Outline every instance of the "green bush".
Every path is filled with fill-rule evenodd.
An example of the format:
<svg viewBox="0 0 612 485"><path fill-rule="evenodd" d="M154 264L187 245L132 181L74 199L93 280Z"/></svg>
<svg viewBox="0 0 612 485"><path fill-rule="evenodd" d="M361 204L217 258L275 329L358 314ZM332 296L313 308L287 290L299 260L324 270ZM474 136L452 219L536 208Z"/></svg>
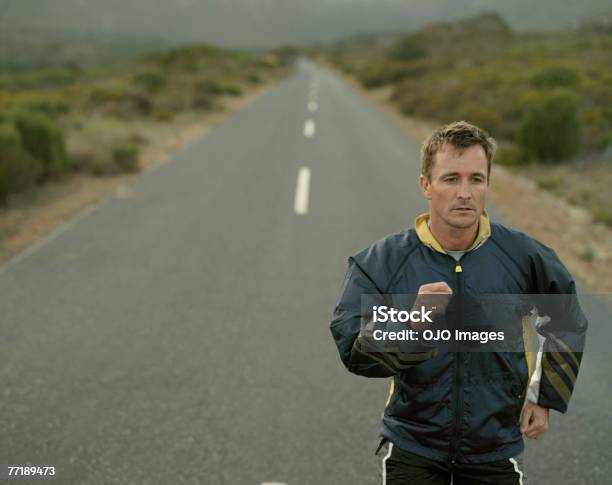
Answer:
<svg viewBox="0 0 612 485"><path fill-rule="evenodd" d="M211 111L219 108L219 104L217 101L218 96L227 95L236 96L242 93L241 89L236 85L223 84L217 81L210 79L201 79L195 83L191 103L191 108L198 110Z"/></svg>
<svg viewBox="0 0 612 485"><path fill-rule="evenodd" d="M195 45L183 46L172 49L162 54L152 57L151 60L157 61L160 65L166 69L173 69L188 72L198 72L200 62L205 61L211 62L217 59L226 58L227 56L226 52L218 48L204 44L193 44Z"/></svg>
<svg viewBox="0 0 612 485"><path fill-rule="evenodd" d="M124 91L119 89L115 87L94 87L88 95L87 102L90 107L94 108L113 102L119 101L122 97L124 95Z"/></svg>
<svg viewBox="0 0 612 485"><path fill-rule="evenodd" d="M408 35L397 41L388 51L388 56L392 59L403 61L410 61L424 58L427 56L427 52L422 44L422 42L418 36L412 35Z"/></svg>
<svg viewBox="0 0 612 485"><path fill-rule="evenodd" d="M542 89L551 89L559 87L566 88L577 88L580 82L580 76L578 72L575 68L568 66L551 66L537 73L531 77L530 81L533 86Z"/></svg>
<svg viewBox="0 0 612 485"><path fill-rule="evenodd" d="M583 250L579 253L579 257L584 261L588 263L590 263L594 261L596 255L593 249L590 245L588 245L583 248Z"/></svg>
<svg viewBox="0 0 612 485"><path fill-rule="evenodd" d="M142 87L151 93L158 92L163 89L166 83L166 80L164 76L161 72L154 70L148 70L144 71L141 71L134 74L132 80L135 84Z"/></svg>
<svg viewBox="0 0 612 485"><path fill-rule="evenodd" d="M540 176L535 179L536 184L540 188L554 192L555 190L559 189L562 183L562 179L557 176Z"/></svg>
<svg viewBox="0 0 612 485"><path fill-rule="evenodd" d="M59 115L64 114L69 112L69 105L65 100L58 96L50 96L39 95L41 96L36 96L20 104L20 108L30 111L37 111L42 113L51 118L55 118Z"/></svg>
<svg viewBox="0 0 612 485"><path fill-rule="evenodd" d="M5 202L8 195L19 191L35 182L40 171L40 167L36 162L23 148L20 135L14 125L3 122L0 126L0 203Z"/></svg>
<svg viewBox="0 0 612 485"><path fill-rule="evenodd" d="M201 91L196 91L192 98L191 107L196 110L209 111L215 110L218 105L215 96L209 93Z"/></svg>
<svg viewBox="0 0 612 485"><path fill-rule="evenodd" d="M255 84L253 85L259 84L263 81L262 80L261 76L255 73L248 73L246 77L246 81L251 84Z"/></svg>
<svg viewBox="0 0 612 485"><path fill-rule="evenodd" d="M135 116L148 116L154 111L154 104L150 97L146 94L135 90L126 88L122 86L116 87L96 87L89 94L87 103L89 108L99 109L108 114L121 118L129 118Z"/></svg>
<svg viewBox="0 0 612 485"><path fill-rule="evenodd" d="M595 220L604 224L608 226L612 227L612 211L603 209L602 210L598 210L595 214Z"/></svg>
<svg viewBox="0 0 612 485"><path fill-rule="evenodd" d="M260 57L255 59L253 63L257 68L268 69L272 69L278 66L274 59L272 59L268 57Z"/></svg>
<svg viewBox="0 0 612 485"><path fill-rule="evenodd" d="M39 112L27 111L20 111L15 114L14 118L14 122L26 151L41 163L42 167L42 176L45 177L60 173L68 168L68 161L63 134L53 123L49 117Z"/></svg>
<svg viewBox="0 0 612 485"><path fill-rule="evenodd" d="M199 94L205 94L209 95L218 96L223 95L225 91L223 86L220 82L210 79L203 79L196 82L194 87L194 91Z"/></svg>
<svg viewBox="0 0 612 485"><path fill-rule="evenodd" d="M229 85L224 85L224 94L231 96L239 96L242 94L242 90L239 86L233 85L231 85L227 84Z"/></svg>
<svg viewBox="0 0 612 485"><path fill-rule="evenodd" d="M29 69L23 72L17 72L10 74L5 72L0 81L0 85L5 89L9 90L42 89L55 88L75 83L83 76L83 72L79 67L55 67L47 68Z"/></svg>
<svg viewBox="0 0 612 485"><path fill-rule="evenodd" d="M403 63L385 61L370 63L358 72L357 77L365 88L374 88L399 82L407 78L417 78L426 73L427 67L421 63Z"/></svg>
<svg viewBox="0 0 612 485"><path fill-rule="evenodd" d="M558 90L542 97L541 101L533 105L527 110L517 133L517 141L527 155L544 162L552 162L566 160L572 157L580 149L581 131L581 125L578 110L578 99L576 95L564 90Z"/></svg>
<svg viewBox="0 0 612 485"><path fill-rule="evenodd" d="M505 142L501 142L495 156L495 163L506 166L519 166L528 163L528 159L522 148L513 143Z"/></svg>
<svg viewBox="0 0 612 485"><path fill-rule="evenodd" d="M137 145L127 142L122 142L113 147L113 160L118 169L123 172L135 172L139 170L139 149Z"/></svg>
<svg viewBox="0 0 612 485"><path fill-rule="evenodd" d="M464 119L492 133L496 133L499 129L503 121L499 112L493 107L485 105L479 105L475 103L466 103L462 106L457 102L453 118L456 119ZM449 103L449 107L454 104Z"/></svg>
<svg viewBox="0 0 612 485"><path fill-rule="evenodd" d="M172 120L174 115L175 114L171 111L165 108L160 108L153 112L152 116L153 120L160 122L168 122Z"/></svg>

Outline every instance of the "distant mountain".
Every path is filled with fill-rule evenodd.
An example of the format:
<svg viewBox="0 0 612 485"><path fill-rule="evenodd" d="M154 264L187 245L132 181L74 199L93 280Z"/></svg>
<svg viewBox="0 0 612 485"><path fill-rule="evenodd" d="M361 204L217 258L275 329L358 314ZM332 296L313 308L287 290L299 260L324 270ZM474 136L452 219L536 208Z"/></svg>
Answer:
<svg viewBox="0 0 612 485"><path fill-rule="evenodd" d="M609 14L612 10L610 0L583 0L579 2L566 0L440 0L436 1L428 0L0 0L0 30L12 30L23 28L42 30L49 32L74 32L84 35L95 34L161 38L174 42L204 41L234 47L249 47L326 42L360 33L395 30L410 30L438 20L453 20L474 15L482 10L495 10L500 12L514 30L549 30L577 24L584 18Z"/></svg>

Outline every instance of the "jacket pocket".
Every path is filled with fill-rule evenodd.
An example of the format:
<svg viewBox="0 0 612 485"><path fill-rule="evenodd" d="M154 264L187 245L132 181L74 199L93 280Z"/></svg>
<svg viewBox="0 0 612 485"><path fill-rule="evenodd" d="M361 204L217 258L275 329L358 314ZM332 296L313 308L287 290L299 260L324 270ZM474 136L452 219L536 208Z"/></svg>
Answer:
<svg viewBox="0 0 612 485"><path fill-rule="evenodd" d="M397 432L402 435L408 435L422 446L438 450L445 450L448 446L448 441L452 420L452 412L450 403L451 385L439 384L418 386L405 384L395 390L397 396L392 401L385 414L398 429Z"/></svg>
<svg viewBox="0 0 612 485"><path fill-rule="evenodd" d="M462 431L464 438L465 454L479 454L486 453L513 443L521 439L520 430L520 417L525 393L521 387L521 383L512 373L505 373L472 385L466 395Z"/></svg>

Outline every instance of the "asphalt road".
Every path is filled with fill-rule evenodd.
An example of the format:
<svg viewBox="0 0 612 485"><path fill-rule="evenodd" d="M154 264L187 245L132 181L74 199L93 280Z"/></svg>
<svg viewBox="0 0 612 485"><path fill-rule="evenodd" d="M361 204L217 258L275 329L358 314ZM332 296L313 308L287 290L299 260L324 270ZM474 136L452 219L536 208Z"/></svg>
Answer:
<svg viewBox="0 0 612 485"><path fill-rule="evenodd" d="M244 485L276 482L289 485L368 484L377 482L373 450L389 381L353 377L341 365L328 326L345 270L347 256L367 246L372 241L406 226L426 207L417 186L418 146L328 70L303 62L295 73L158 169L146 173L119 196L113 196L61 228L48 239L0 270L0 463L55 465L58 484L219 484ZM612 431L610 361L608 353L586 358L569 414L553 420L553 429L543 441L529 445L527 457L531 484L572 484L604 483L612 474L609 454Z"/></svg>

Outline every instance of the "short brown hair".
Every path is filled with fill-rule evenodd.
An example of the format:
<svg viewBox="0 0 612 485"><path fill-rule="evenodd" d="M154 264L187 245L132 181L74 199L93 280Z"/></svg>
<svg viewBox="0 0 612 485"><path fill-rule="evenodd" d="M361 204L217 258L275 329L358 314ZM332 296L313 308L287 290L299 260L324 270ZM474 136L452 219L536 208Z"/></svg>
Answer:
<svg viewBox="0 0 612 485"><path fill-rule="evenodd" d="M421 147L421 173L429 182L431 179L431 174L435 161L435 156L443 147L447 143L460 150L470 147L474 145L479 145L483 147L487 160L487 179L490 176L491 164L497 148L496 140L489 135L486 131L466 121L457 121L439 127L434 130L423 143Z"/></svg>

